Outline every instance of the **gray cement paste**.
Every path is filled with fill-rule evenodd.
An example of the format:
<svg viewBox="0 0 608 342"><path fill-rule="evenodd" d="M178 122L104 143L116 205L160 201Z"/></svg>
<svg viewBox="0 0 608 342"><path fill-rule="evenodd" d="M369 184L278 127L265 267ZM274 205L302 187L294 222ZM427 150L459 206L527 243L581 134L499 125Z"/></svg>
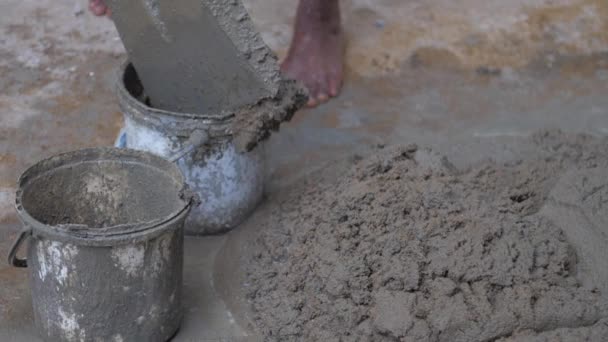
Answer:
<svg viewBox="0 0 608 342"><path fill-rule="evenodd" d="M255 102L264 97L271 97L276 95L280 78L276 61L272 53L255 30L250 18L241 1L194 0L161 1L155 0L133 1L119 1L113 0L109 2L112 11L112 18L120 35L127 52L151 98L155 107L171 111L200 113L238 107Z"/></svg>
<svg viewBox="0 0 608 342"><path fill-rule="evenodd" d="M544 132L529 137L530 156L515 162L500 163L489 160L457 170L446 157L414 145L378 149L377 154L365 159L355 158L350 172L336 182L311 181L302 183L284 199L265 207L271 212L254 216L252 223L261 229L245 265L247 295L255 328L269 340L346 341L604 341L608 335L608 278L606 270L608 222L608 140L581 135L571 136L558 132Z"/></svg>
<svg viewBox="0 0 608 342"><path fill-rule="evenodd" d="M279 71L277 59L258 33L241 1L228 0L132 1L113 1L109 2L112 12L112 17L128 53L130 60L135 67L147 96L147 103L154 108L201 118L212 117L233 122L230 134L234 135L237 147L241 150L250 150L282 122L290 119L294 112L306 102L306 92L300 84L283 78Z"/></svg>

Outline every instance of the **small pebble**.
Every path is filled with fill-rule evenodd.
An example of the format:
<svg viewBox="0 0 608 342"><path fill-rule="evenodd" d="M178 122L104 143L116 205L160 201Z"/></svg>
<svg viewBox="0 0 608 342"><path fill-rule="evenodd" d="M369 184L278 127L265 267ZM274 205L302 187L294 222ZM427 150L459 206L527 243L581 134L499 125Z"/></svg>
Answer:
<svg viewBox="0 0 608 342"><path fill-rule="evenodd" d="M383 19L379 19L375 21L374 26L378 28L384 28L385 26L385 21Z"/></svg>

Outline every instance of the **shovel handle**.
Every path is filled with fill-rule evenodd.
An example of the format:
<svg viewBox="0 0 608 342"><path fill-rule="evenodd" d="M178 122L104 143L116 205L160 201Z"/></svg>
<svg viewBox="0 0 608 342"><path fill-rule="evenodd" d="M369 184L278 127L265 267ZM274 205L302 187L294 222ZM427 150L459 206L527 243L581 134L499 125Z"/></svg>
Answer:
<svg viewBox="0 0 608 342"><path fill-rule="evenodd" d="M17 253L20 247L27 237L31 235L31 229L23 229L18 236L14 242L9 252L8 257L8 263L14 267L23 268L27 267L27 259L22 259L17 257Z"/></svg>

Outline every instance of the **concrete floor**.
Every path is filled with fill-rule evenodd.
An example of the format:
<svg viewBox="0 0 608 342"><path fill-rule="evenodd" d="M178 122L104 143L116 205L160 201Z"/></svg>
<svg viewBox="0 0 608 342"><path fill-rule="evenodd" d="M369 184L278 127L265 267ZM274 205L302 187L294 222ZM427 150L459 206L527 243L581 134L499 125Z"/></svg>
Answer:
<svg viewBox="0 0 608 342"><path fill-rule="evenodd" d="M503 1L485 1L473 11L457 10L440 0L403 2L385 0L376 2L344 1L344 15L350 40L346 86L340 97L314 110L302 111L266 143L269 198L284 191L316 169L354 152L365 153L370 145L381 143L415 143L434 147L463 164L484 158L509 159L517 157L517 141L537 129L552 128L603 135L608 135L608 55L608 29L597 34L596 27L608 27L605 22L582 10L596 5L598 15L607 9L602 2L565 0L549 5L542 1L517 1L500 16L494 14ZM89 146L110 145L121 124L121 117L114 97L112 85L115 71L125 56L109 20L92 18L86 11L85 1L56 0L26 1L7 0L0 3L0 73L0 255L5 255L20 226L12 208L14 185L19 174L38 159L63 151ZM186 313L182 328L175 341L253 340L253 334L237 324L245 314L243 306L233 305L239 291L227 292L224 281L219 291L213 268L225 279L235 279L230 286L240 287L238 275L225 274L238 271L233 255L255 235L255 228L245 231L238 230L228 236L186 239L184 290ZM36 341L26 271L0 264L0 341ZM252 0L247 3L266 40L280 55L286 50L295 1ZM540 11L548 5L544 26L534 27L532 9ZM501 44L510 39L518 40L525 48L504 51ZM479 15L492 24L479 28L466 24ZM483 42L472 48L465 38L484 32ZM548 35L542 44L531 34L540 29ZM522 13L527 13L528 26L519 26ZM425 20L434 23L423 30ZM462 0L475 5L476 0ZM412 18L408 23L398 18Z"/></svg>

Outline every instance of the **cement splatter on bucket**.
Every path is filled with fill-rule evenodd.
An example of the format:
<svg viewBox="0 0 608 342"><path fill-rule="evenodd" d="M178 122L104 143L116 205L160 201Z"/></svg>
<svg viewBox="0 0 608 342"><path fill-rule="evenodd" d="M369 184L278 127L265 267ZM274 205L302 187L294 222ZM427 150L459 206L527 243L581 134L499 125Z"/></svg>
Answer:
<svg viewBox="0 0 608 342"><path fill-rule="evenodd" d="M183 250L183 225L194 200L185 186L182 174L173 163L151 154L127 149L100 148L81 150L58 155L35 164L20 177L15 207L25 227L9 254L9 262L15 267L29 267L35 322L39 333L44 340L53 341L166 341L178 331L182 315L181 304ZM29 237L26 260L15 257L19 247Z"/></svg>
<svg viewBox="0 0 608 342"><path fill-rule="evenodd" d="M186 223L186 233L196 235L215 234L227 231L241 222L257 205L263 196L264 188L264 149L259 146L261 140L267 137L271 129L277 129L280 122L287 120L306 101L306 93L291 81L284 81L280 86L286 94L280 93L277 99L264 99L259 102L235 111L231 110L209 113L183 113L152 108L137 74L132 64L125 64L120 71L116 86L119 102L125 118L125 126L115 146L147 151L168 158L188 144L189 137L197 130L205 132L208 139L192 153L177 162L192 190L196 193L206 205L193 209Z"/></svg>

